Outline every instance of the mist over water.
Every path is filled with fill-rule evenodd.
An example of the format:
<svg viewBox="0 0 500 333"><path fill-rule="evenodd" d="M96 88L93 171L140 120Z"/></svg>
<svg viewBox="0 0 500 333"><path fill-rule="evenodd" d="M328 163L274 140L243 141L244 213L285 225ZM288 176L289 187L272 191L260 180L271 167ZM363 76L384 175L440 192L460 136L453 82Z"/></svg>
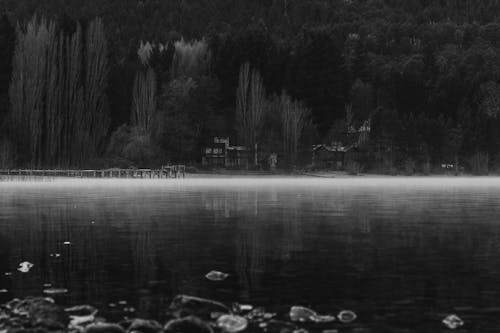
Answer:
<svg viewBox="0 0 500 333"><path fill-rule="evenodd" d="M181 293L224 301L249 303L283 313L292 305L307 305L325 314L348 308L359 314L358 326L388 331L411 329L426 331L442 328L440 321L448 313L458 313L471 331L494 332L500 327L500 178L377 177L335 178L225 178L214 177L159 180L107 180L63 179L51 181L0 182L0 289L7 289L8 293L0 295L0 301L31 295L41 295L45 284L68 289L69 293L56 297L64 304L90 303L114 315L124 315L108 305L125 299L143 317L160 317L172 296ZM212 269L231 274L226 281L210 282L203 276ZM19 273L16 269L23 260L35 264L29 273Z"/></svg>

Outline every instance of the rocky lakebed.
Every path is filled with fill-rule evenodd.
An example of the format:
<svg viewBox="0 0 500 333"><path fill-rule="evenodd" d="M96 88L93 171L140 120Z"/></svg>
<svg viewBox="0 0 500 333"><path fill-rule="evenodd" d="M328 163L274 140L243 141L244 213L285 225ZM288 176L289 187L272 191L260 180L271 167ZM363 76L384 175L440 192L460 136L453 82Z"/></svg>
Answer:
<svg viewBox="0 0 500 333"><path fill-rule="evenodd" d="M0 333L34 333L57 332L84 333L214 333L219 332L234 333L238 332L297 333L319 332L326 333L353 332L360 333L373 331L358 323L356 312L344 309L336 314L319 314L309 308L301 306L292 306L288 313L282 314L268 312L263 308L257 307L247 304L234 303L229 306L216 301L187 295L176 295L165 310L163 321L157 320L125 317L120 321L109 321L100 315L99 310L91 305L79 305L66 308L56 303L52 297L30 297L22 299L14 299L0 306ZM448 315L441 323L442 327L449 330L460 328L465 323L455 315Z"/></svg>

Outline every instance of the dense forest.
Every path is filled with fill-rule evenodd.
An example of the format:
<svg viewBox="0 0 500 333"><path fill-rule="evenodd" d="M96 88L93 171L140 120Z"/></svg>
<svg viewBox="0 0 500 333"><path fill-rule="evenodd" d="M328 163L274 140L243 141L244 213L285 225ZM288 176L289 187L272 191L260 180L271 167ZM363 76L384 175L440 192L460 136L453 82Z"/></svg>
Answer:
<svg viewBox="0 0 500 333"><path fill-rule="evenodd" d="M359 148L363 152L355 163L365 171L423 173L439 170L443 164L458 166L469 172L482 173L500 170L500 0L172 0L168 1L152 0L4 0L5 12L0 19L0 167L61 167L148 166L175 163L200 164L203 145L216 135L231 136L231 141L249 147L259 146L259 154L278 152L281 168L311 164L307 154L314 144L350 141L349 130L370 123L370 135Z"/></svg>

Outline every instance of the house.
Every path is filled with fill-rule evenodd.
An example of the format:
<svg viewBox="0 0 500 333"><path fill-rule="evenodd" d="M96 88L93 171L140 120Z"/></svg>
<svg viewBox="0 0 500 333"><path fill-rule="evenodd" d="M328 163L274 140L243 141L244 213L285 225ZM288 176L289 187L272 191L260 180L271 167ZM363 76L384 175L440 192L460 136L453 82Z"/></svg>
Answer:
<svg viewBox="0 0 500 333"><path fill-rule="evenodd" d="M356 161L360 159L363 155L358 146L354 145L345 146L339 143L333 143L332 145L328 145L322 144L313 146L312 153L312 163L313 167L318 168L326 168L336 170L345 170L346 164L350 161Z"/></svg>
<svg viewBox="0 0 500 333"><path fill-rule="evenodd" d="M215 137L213 143L207 145L204 149L202 160L202 165L224 167L226 158L227 150L229 146L229 138Z"/></svg>
<svg viewBox="0 0 500 333"><path fill-rule="evenodd" d="M249 156L250 154L247 148L243 146L229 146L226 152L227 152L225 162L225 168L247 168L249 164Z"/></svg>
<svg viewBox="0 0 500 333"><path fill-rule="evenodd" d="M214 167L235 168L247 168L249 163L249 152L247 148L243 146L231 146L230 144L229 137L214 137L213 142L204 148L202 159L202 165Z"/></svg>
<svg viewBox="0 0 500 333"><path fill-rule="evenodd" d="M369 118L358 127L349 126L342 141L343 142L334 142L330 145L321 144L313 146L312 153L312 166L318 168L327 168L337 170L341 170L345 169L347 163L352 161L356 162L365 158L366 152L361 148L368 142L371 129L371 122Z"/></svg>
<svg viewBox="0 0 500 333"><path fill-rule="evenodd" d="M312 153L312 161L313 167L322 168L327 168L331 169L340 170L344 168L345 160L345 155L349 147L342 146L340 143L333 143L332 145L328 145L322 144L313 146Z"/></svg>

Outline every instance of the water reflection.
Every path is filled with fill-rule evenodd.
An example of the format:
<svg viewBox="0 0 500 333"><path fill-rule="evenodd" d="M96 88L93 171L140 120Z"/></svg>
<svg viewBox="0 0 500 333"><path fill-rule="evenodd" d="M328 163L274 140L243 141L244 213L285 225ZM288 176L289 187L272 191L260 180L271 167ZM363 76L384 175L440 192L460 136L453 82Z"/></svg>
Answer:
<svg viewBox="0 0 500 333"><path fill-rule="evenodd" d="M160 317L173 294L184 293L226 301L240 300L282 311L292 304L311 305L322 314L346 308L357 310L362 324L385 331L412 327L426 331L445 313L464 312L463 318L484 331L499 326L500 272L500 208L497 203L500 187L449 188L421 187L344 187L334 183L330 186L293 186L287 187L253 186L248 188L216 186L201 187L180 185L148 188L111 186L101 188L38 186L9 187L0 191L0 288L10 290L2 299L41 294L45 283L69 289L69 293L59 298L67 304L91 303L114 312L107 304L127 300L143 316ZM203 276L212 269L228 272L230 276L224 283L208 281ZM25 259L36 264L30 273L22 274L14 269Z"/></svg>

